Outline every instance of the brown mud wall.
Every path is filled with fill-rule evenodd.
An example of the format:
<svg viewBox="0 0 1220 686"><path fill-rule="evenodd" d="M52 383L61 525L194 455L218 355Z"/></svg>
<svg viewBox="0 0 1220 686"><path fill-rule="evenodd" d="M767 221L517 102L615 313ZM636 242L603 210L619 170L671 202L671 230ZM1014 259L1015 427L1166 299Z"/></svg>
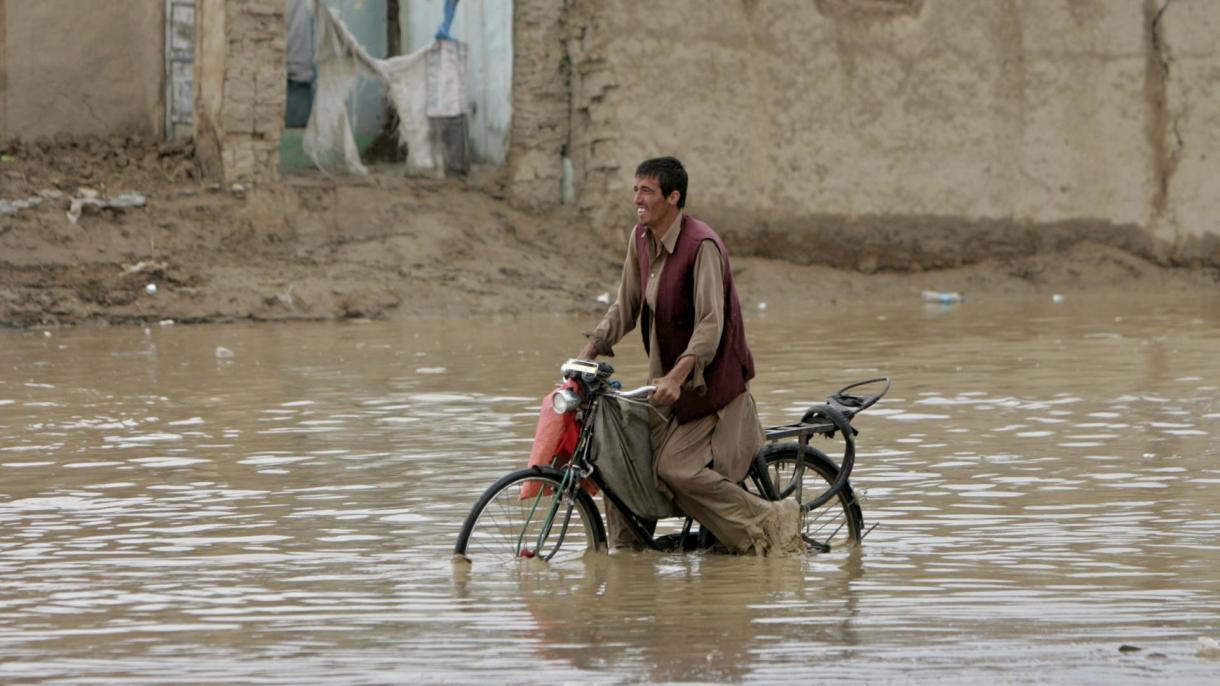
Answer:
<svg viewBox="0 0 1220 686"><path fill-rule="evenodd" d="M164 0L0 0L0 141L13 138L32 139L57 135L161 135L164 130Z"/></svg>
<svg viewBox="0 0 1220 686"><path fill-rule="evenodd" d="M629 221L631 170L643 157L675 153L691 169L690 209L731 235L736 252L870 269L932 269L1014 252L1060 249L1084 240L1113 245L1165 264L1220 264L1220 217L1214 199L1217 163L1207 157L1220 141L1220 49L1212 38L1220 32L1220 3L1203 0L1030 2L957 0L676 0L669 2L572 0L560 11L548 0L518 0L512 156L532 163L512 169L516 187L531 188L530 205L558 202L563 156L571 159L576 200L601 236L617 245ZM569 98L529 100L535 83L564 84ZM548 38L522 44L527 30Z"/></svg>
<svg viewBox="0 0 1220 686"><path fill-rule="evenodd" d="M507 163L512 193L518 203L528 207L539 208L558 203L561 199L563 175L562 158L567 154L569 93L568 65L565 55L563 2L519 2L515 5L512 37L514 69L512 96L512 138Z"/></svg>
<svg viewBox="0 0 1220 686"><path fill-rule="evenodd" d="M201 166L209 176L229 182L278 179L279 143L282 135L286 89L284 2L280 0L197 0L196 14L195 105L195 137L197 153Z"/></svg>

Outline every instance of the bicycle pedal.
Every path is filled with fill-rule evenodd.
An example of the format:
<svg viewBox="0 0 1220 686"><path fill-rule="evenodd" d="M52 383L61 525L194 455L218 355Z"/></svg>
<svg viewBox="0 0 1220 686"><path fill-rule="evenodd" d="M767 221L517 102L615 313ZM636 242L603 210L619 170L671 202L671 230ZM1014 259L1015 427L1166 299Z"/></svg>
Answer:
<svg viewBox="0 0 1220 686"><path fill-rule="evenodd" d="M823 543L802 533L801 537L808 549L822 553L830 552L831 548L829 544Z"/></svg>

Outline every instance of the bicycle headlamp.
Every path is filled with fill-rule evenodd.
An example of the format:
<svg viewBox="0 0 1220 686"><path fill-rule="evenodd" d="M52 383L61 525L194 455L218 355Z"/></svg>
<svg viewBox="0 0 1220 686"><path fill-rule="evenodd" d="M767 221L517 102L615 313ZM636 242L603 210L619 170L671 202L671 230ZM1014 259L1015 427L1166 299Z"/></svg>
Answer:
<svg viewBox="0 0 1220 686"><path fill-rule="evenodd" d="M555 392L552 398L552 403L554 411L559 414L563 414L569 412L574 412L578 407L580 403L580 398L576 393L569 389L565 388Z"/></svg>

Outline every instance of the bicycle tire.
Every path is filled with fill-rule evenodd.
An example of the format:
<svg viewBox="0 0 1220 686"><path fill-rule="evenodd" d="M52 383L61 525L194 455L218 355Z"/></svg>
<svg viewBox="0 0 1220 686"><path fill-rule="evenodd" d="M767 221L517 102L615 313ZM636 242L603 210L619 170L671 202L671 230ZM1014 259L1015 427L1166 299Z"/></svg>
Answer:
<svg viewBox="0 0 1220 686"><path fill-rule="evenodd" d="M561 562L580 557L590 551L606 550L606 532L595 501L583 490L577 491L571 518L564 527L569 499L562 495L563 472L549 467L533 467L513 472L501 478L486 490L476 502L463 524L453 552L475 562L508 562L516 559L536 557L553 562ZM520 489L529 482L542 486L536 497L522 498ZM559 504L546 536L542 536L548 516L558 496Z"/></svg>
<svg viewBox="0 0 1220 686"><path fill-rule="evenodd" d="M811 446L806 446L804 454L804 472L801 489L802 505L805 510L803 533L807 539L832 548L860 542L864 529L863 515L857 496L850 483L846 483L834 497L814 510L808 510L808 504L834 484L839 474L839 468L826 454ZM778 443L765 447L763 457L771 482L780 498L791 497L795 492L794 476L800 447L798 443Z"/></svg>

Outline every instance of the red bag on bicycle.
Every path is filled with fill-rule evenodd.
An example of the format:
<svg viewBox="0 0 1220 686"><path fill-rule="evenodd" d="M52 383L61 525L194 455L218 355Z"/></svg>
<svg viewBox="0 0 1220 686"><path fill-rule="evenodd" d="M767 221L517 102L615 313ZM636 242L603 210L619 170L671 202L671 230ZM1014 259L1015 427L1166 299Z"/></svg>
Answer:
<svg viewBox="0 0 1220 686"><path fill-rule="evenodd" d="M540 411L529 461L529 466L562 466L570 459L578 443L580 430L574 412L559 414L554 411L552 399L555 392L550 392L542 399ZM534 482L523 484L521 498L529 498L537 496L541 484ZM583 483L584 489L591 495L597 495L597 486L587 479Z"/></svg>

